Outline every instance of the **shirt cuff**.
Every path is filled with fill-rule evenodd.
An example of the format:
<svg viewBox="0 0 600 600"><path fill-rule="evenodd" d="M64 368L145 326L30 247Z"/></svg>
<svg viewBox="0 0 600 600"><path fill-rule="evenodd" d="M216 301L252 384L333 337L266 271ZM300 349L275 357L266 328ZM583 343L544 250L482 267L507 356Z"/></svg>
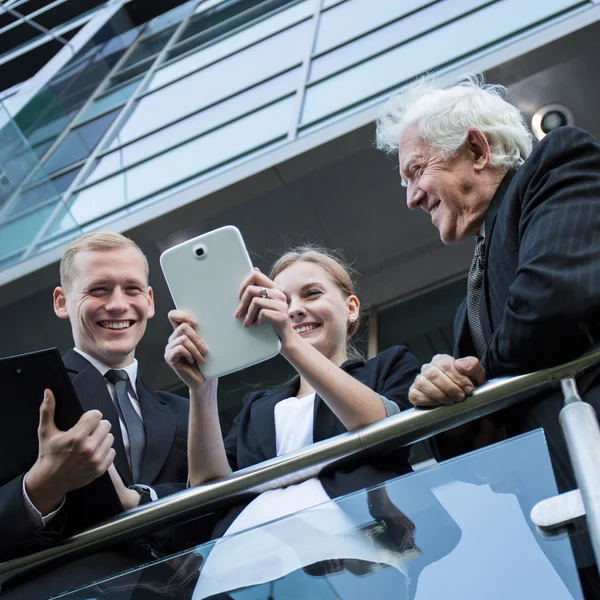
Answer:
<svg viewBox="0 0 600 600"><path fill-rule="evenodd" d="M131 486L133 489L146 491L149 495L151 501L155 501L158 500L158 496L156 491L151 487L147 485L143 484L133 484L135 485Z"/></svg>
<svg viewBox="0 0 600 600"><path fill-rule="evenodd" d="M379 395L383 402L386 412L387 417L400 413L400 409L398 405L394 402L379 394Z"/></svg>
<svg viewBox="0 0 600 600"><path fill-rule="evenodd" d="M29 519L32 524L41 529L47 526L61 509L64 505L65 499L62 500L58 508L52 512L44 516L41 513L34 505L31 501L27 493L25 485L25 478L24 476L22 486L22 493L25 505L25 508Z"/></svg>

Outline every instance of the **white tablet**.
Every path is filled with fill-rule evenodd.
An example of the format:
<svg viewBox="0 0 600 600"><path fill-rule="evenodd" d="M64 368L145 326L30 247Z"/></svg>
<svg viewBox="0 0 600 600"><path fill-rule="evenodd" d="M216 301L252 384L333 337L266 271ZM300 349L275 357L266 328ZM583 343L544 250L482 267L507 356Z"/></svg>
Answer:
<svg viewBox="0 0 600 600"><path fill-rule="evenodd" d="M225 226L184 242L163 252L160 258L161 267L176 307L193 315L199 323L197 330L206 342L208 349L205 365L200 365L204 377L216 378L245 368L268 359L278 354L281 347L279 339L271 325L267 321L261 325L243 328L243 319L234 318L234 314L240 302L238 295L243 280L252 272L253 266L239 230L233 226Z"/></svg>

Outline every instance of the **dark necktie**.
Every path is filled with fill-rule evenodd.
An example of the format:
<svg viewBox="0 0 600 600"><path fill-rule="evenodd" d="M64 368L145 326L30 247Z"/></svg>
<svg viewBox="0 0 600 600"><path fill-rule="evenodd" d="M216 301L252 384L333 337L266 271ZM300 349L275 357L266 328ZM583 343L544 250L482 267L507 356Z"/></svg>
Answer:
<svg viewBox="0 0 600 600"><path fill-rule="evenodd" d="M140 417L134 408L128 393L128 386L129 378L126 371L112 369L105 374L105 378L115 386L118 411L127 431L129 439L129 460L132 472L134 483L139 483L140 472L146 444L144 426Z"/></svg>
<svg viewBox="0 0 600 600"><path fill-rule="evenodd" d="M483 281L484 273L485 239L483 236L478 236L473 259L468 276L467 295L467 313L470 332L477 358L481 359L485 351L486 345L482 330L479 312L479 306Z"/></svg>

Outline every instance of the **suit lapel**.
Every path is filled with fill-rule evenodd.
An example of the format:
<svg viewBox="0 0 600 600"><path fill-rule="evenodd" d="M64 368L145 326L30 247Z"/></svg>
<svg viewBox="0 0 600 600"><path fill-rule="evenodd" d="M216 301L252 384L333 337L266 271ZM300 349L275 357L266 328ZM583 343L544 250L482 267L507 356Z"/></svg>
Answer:
<svg viewBox="0 0 600 600"><path fill-rule="evenodd" d="M491 318L488 273L487 267L489 254L492 250L493 246L493 238L497 215L505 195L516 173L516 170L511 170L505 175L493 197L485 217L485 244L486 250L484 258L484 277L480 299L479 308L479 313L482 329L487 344L493 333Z"/></svg>
<svg viewBox="0 0 600 600"><path fill-rule="evenodd" d="M75 390L84 411L99 410L105 419L111 423L111 432L114 437L113 447L116 452L115 465L124 482L128 485L133 483L131 472L123 442L118 415L104 378L98 370L82 356L73 350L69 350L63 357L63 361L72 381Z"/></svg>
<svg viewBox="0 0 600 600"><path fill-rule="evenodd" d="M143 460L139 483L152 484L162 468L173 446L176 427L176 418L172 411L167 407L166 403L153 394L140 377L138 377L136 386L142 414L146 439L146 448Z"/></svg>

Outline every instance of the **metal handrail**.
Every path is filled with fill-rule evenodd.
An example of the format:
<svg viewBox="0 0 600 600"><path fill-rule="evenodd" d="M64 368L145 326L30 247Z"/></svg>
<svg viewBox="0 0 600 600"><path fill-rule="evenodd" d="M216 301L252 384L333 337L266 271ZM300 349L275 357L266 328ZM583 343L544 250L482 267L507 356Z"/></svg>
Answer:
<svg viewBox="0 0 600 600"><path fill-rule="evenodd" d="M71 537L51 548L12 560L0 564L0 582L39 568L66 561L145 534L160 528L182 522L233 502L242 495L259 493L267 489L284 486L315 476L327 465L361 452L406 446L503 409L549 387L559 387L561 379L580 376L585 370L600 363L600 349L565 364L524 375L493 380L478 388L467 401L433 409L410 409L358 430L316 443L304 449L275 458L236 472L225 478L180 492L126 512L112 519Z"/></svg>

